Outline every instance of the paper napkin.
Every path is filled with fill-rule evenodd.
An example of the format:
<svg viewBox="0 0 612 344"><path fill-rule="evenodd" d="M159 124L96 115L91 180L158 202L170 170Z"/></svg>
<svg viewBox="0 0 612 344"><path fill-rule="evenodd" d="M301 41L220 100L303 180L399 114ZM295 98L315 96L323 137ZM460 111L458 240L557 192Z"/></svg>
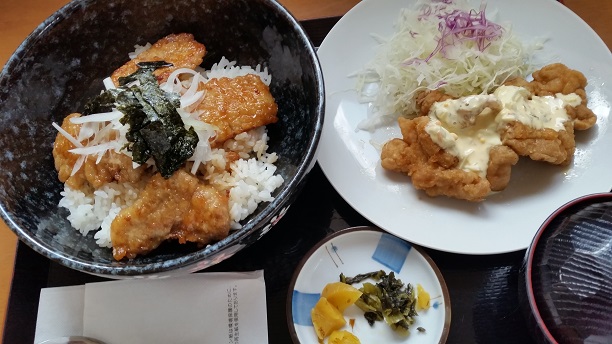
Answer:
<svg viewBox="0 0 612 344"><path fill-rule="evenodd" d="M265 283L262 269L254 272L202 273L159 279L122 280L87 284L80 286L41 289L35 343L53 338L71 335L84 335L102 340L109 344L128 343L132 344L147 343L212 343L233 344L268 343Z"/></svg>

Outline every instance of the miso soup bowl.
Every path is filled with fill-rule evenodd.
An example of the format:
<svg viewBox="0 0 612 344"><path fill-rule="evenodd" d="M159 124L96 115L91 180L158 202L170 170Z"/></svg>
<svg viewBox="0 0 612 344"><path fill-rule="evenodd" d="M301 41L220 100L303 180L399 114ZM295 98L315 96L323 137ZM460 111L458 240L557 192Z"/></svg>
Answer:
<svg viewBox="0 0 612 344"><path fill-rule="evenodd" d="M539 343L612 343L612 193L599 193L584 196L568 202L552 213L539 229L526 253L519 276L519 301L529 328L534 339Z"/></svg>

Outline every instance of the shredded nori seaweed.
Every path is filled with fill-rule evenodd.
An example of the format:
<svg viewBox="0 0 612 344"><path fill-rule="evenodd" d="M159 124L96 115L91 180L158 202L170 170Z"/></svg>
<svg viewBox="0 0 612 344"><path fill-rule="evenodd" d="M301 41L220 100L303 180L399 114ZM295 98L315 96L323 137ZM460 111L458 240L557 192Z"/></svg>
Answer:
<svg viewBox="0 0 612 344"><path fill-rule="evenodd" d="M124 125L129 124L130 128L126 136L129 143L127 149L132 152L133 161L142 165L152 157L159 172L165 178L169 178L193 153L198 142L198 136L193 128L187 130L177 110L180 106L180 98L178 94L165 92L159 86L153 72L158 68L172 65L163 61L137 63L139 69L132 74L118 79L119 87L103 92L85 105L84 115L109 111L114 107L125 115L119 120Z"/></svg>
<svg viewBox="0 0 612 344"><path fill-rule="evenodd" d="M396 278L394 272L387 274L385 271L381 270L368 273L356 275L355 277L347 277L340 273L340 281L349 284L357 283L369 278L379 281L375 284L365 282L359 290L363 293L359 299L354 304L364 311L364 317L371 326L377 321L385 321L394 330L405 335L409 334L409 326L415 322L414 317L418 315L415 308L416 304L416 294L414 289L410 283L404 284L401 280Z"/></svg>

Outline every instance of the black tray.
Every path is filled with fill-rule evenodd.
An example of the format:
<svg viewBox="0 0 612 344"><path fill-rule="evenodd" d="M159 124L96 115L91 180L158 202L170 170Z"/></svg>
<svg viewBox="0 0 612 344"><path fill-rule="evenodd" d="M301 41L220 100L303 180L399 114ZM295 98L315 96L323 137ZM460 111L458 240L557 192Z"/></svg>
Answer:
<svg viewBox="0 0 612 344"><path fill-rule="evenodd" d="M282 220L257 242L226 260L201 272L224 271L247 271L263 269L266 283L269 343L291 344L286 317L286 306L288 287L296 266L305 253L315 244L329 234L344 228L371 224L347 204L332 187L319 167L315 165L302 192ZM518 303L518 273L525 251L495 255L477 256L453 254L429 249L425 249L441 270L449 290L452 310L451 327L447 343L532 343ZM106 280L105 279L66 268L45 258L20 242L17 248L14 273L8 305L3 340L5 344L33 343L35 331L39 297L41 288L75 285ZM335 17L301 22L317 47L339 18Z"/></svg>

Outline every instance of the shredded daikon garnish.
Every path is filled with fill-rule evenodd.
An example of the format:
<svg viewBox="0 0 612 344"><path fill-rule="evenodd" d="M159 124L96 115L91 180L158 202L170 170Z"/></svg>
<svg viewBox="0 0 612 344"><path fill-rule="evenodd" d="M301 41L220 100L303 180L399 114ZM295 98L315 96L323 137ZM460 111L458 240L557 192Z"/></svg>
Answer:
<svg viewBox="0 0 612 344"><path fill-rule="evenodd" d="M68 151L75 154L84 155L93 155L106 152L111 149L120 148L122 147L118 147L115 141L111 142L105 142L100 144L94 145L89 145L85 147L73 148Z"/></svg>
<svg viewBox="0 0 612 344"><path fill-rule="evenodd" d="M134 51L129 53L128 56L130 59L134 59L135 58L140 54L145 51L149 49L152 45L151 43L147 43L144 45L134 45L135 50Z"/></svg>
<svg viewBox="0 0 612 344"><path fill-rule="evenodd" d="M195 175L201 164L208 162L212 157L212 150L210 145L210 141L216 134L217 127L202 121L198 119L199 113L189 112L183 109L177 109L178 112L187 128L192 127L198 136L199 141L195 148L193 155L187 161L194 161L190 172Z"/></svg>
<svg viewBox="0 0 612 344"><path fill-rule="evenodd" d="M356 75L358 80L357 87L361 101L373 103L368 118L361 123L359 128L369 130L381 125L391 124L400 116L413 116L417 111L415 98L419 91L439 89L454 97L489 93L509 79L530 74L535 68L533 57L535 51L541 47L541 42L526 45L513 34L511 27L495 23L486 17L484 4L477 10L473 9L466 0L425 1L419 0L413 7L402 9L395 25L396 33L389 38L375 37L380 43L378 54Z"/></svg>
<svg viewBox="0 0 612 344"><path fill-rule="evenodd" d="M243 75L252 74L259 75L262 81L265 85L269 86L271 82L271 76L268 72L267 66L262 69L262 67L259 63L254 69L250 66L238 66L236 61L230 61L226 58L222 57L220 61L214 64L209 71L205 71L205 76L209 79L225 77L229 76L232 77L245 76Z"/></svg>
<svg viewBox="0 0 612 344"><path fill-rule="evenodd" d="M180 100L180 108L192 110L204 99L204 91L199 91L199 85L206 82L207 80L203 75L195 70L187 68L178 68L170 74L166 82L165 82L160 85L161 89L167 92L176 93L181 95Z"/></svg>
<svg viewBox="0 0 612 344"><path fill-rule="evenodd" d="M117 88L116 87L114 83L111 78L112 77L108 77L104 79L103 80L103 84L106 90L113 89Z"/></svg>
<svg viewBox="0 0 612 344"><path fill-rule="evenodd" d="M75 124L80 124L94 122L103 122L116 120L122 117L124 115L119 111L113 111L109 112L93 114L86 116L74 117L69 120Z"/></svg>
<svg viewBox="0 0 612 344"><path fill-rule="evenodd" d="M69 133L56 123L54 122L52 122L52 126L61 134L67 139L74 145L77 147L83 147L83 145L75 138Z"/></svg>

